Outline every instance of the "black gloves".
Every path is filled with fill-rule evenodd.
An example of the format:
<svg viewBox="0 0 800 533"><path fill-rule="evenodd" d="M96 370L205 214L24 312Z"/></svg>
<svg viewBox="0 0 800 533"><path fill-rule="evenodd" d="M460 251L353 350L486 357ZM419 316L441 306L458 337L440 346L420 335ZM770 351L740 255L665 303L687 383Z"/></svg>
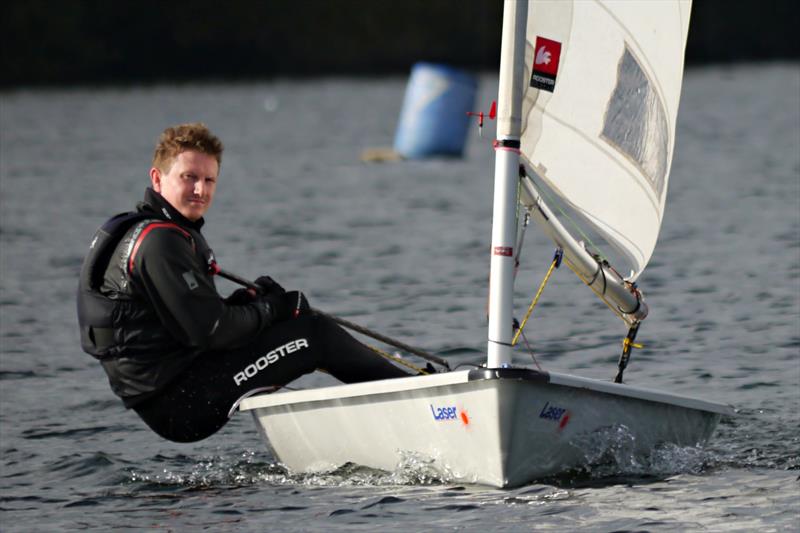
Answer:
<svg viewBox="0 0 800 533"><path fill-rule="evenodd" d="M256 296L254 291L250 289L241 288L236 290L229 296L224 300L227 305L245 305L254 301Z"/></svg>
<svg viewBox="0 0 800 533"><path fill-rule="evenodd" d="M255 284L259 286L261 294L266 295L275 294L279 294L281 295L286 293L285 289L281 285L274 281L271 277L267 276L261 276L255 280Z"/></svg>
<svg viewBox="0 0 800 533"><path fill-rule="evenodd" d="M270 321L271 323L287 320L290 316L290 309L283 295L274 294L272 295L264 295L259 298L259 303L268 305L270 313Z"/></svg>
<svg viewBox="0 0 800 533"><path fill-rule="evenodd" d="M248 288L241 288L236 290L224 300L227 305L245 305L253 302L260 298L270 295L282 295L286 292L281 285L276 282L269 276L261 276L254 282L258 289Z"/></svg>
<svg viewBox="0 0 800 533"><path fill-rule="evenodd" d="M304 316L310 313L310 307L304 293L297 291L291 291L280 294L270 294L262 297L258 300L269 305L271 312L271 322L277 322L292 319L300 316Z"/></svg>
<svg viewBox="0 0 800 533"><path fill-rule="evenodd" d="M243 305L252 304L257 306L267 324L286 320L310 314L310 306L304 294L298 291L287 292L283 287L268 276L262 276L254 281L259 290L241 288L234 291L224 302L229 305Z"/></svg>

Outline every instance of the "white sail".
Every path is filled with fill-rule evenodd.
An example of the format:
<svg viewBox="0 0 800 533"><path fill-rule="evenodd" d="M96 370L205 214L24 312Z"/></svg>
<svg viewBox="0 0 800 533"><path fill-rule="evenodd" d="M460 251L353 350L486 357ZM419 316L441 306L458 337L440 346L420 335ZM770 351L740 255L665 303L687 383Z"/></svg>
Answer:
<svg viewBox="0 0 800 533"><path fill-rule="evenodd" d="M685 46L692 0L625 0L601 2L593 0L536 0L529 3L526 41L525 92L522 116L522 159L571 207L630 262L634 281L645 267L653 252L662 220L674 144L676 120L681 89Z"/></svg>

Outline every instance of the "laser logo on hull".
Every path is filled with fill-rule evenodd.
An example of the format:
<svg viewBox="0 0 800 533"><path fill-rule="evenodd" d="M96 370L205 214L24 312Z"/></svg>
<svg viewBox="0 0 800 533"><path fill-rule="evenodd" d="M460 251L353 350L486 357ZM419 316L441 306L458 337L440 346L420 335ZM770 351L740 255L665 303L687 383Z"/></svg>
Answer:
<svg viewBox="0 0 800 533"><path fill-rule="evenodd" d="M463 409L459 409L455 406L447 406L441 407L429 405L432 416L437 421L451 421L460 420L464 426L468 426L470 423L470 419L468 413Z"/></svg>
<svg viewBox="0 0 800 533"><path fill-rule="evenodd" d="M540 418L558 423L559 430L563 429L568 424L570 417L570 412L564 408L556 406L551 406L547 401L539 415Z"/></svg>

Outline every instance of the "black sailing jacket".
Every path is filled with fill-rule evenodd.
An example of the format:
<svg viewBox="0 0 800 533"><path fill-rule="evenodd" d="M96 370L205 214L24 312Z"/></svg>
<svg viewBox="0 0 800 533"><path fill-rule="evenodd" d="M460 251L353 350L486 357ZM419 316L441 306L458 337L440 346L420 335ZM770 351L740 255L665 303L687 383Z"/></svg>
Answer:
<svg viewBox="0 0 800 533"><path fill-rule="evenodd" d="M257 302L243 305L227 305L216 291L210 265L213 255L200 231L204 221L191 222L184 217L159 194L149 187L136 212L116 216L98 230L82 269L78 295L78 312L83 349L98 358L107 374L113 390L129 408L157 394L201 353L239 347L253 339L270 321L269 307Z"/></svg>

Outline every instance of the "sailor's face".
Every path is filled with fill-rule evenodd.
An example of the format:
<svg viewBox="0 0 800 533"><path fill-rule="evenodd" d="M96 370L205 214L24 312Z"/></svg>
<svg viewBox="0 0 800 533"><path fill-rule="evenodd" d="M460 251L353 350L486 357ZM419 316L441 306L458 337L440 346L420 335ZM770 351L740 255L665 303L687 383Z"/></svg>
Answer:
<svg viewBox="0 0 800 533"><path fill-rule="evenodd" d="M153 189L160 194L177 210L185 217L192 221L196 221L202 217L211 205L213 200L219 171L219 165L213 156L193 150L189 150L181 153L176 157L168 171L164 172L157 168L151 168L150 173Z"/></svg>

